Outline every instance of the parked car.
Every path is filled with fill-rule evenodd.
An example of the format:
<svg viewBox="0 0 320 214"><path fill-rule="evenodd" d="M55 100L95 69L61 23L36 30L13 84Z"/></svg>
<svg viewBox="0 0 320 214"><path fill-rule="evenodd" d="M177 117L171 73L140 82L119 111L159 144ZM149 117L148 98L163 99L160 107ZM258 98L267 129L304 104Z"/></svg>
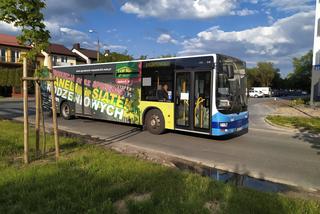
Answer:
<svg viewBox="0 0 320 214"><path fill-rule="evenodd" d="M252 97L256 98L260 98L265 96L263 92L261 91L251 89L249 92L249 96Z"/></svg>
<svg viewBox="0 0 320 214"><path fill-rule="evenodd" d="M264 95L264 97L271 97L272 95L272 91L270 87L252 87L251 90L258 91L262 92Z"/></svg>

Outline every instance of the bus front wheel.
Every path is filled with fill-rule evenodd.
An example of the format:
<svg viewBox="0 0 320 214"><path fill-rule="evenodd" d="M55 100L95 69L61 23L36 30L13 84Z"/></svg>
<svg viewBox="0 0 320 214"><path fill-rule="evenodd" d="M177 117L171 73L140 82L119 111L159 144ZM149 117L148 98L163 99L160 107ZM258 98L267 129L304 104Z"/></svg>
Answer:
<svg viewBox="0 0 320 214"><path fill-rule="evenodd" d="M153 134L159 135L163 133L164 133L165 129L165 123L163 115L160 110L154 109L149 111L148 110L145 121L145 125L148 131Z"/></svg>

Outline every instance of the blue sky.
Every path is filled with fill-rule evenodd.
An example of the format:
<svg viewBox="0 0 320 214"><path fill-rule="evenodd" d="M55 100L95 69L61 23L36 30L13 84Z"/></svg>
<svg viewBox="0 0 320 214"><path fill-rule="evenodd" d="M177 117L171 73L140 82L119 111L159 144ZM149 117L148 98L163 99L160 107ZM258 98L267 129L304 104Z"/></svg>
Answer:
<svg viewBox="0 0 320 214"><path fill-rule="evenodd" d="M97 31L103 45L102 49L110 49L114 51L122 52L126 50L135 57L142 55L148 55L148 57L155 57L166 54L183 55L201 54L218 52L238 57L247 61L249 66L254 66L257 61L272 61L280 68L283 76L292 70L291 59L296 56L300 56L312 48L314 23L315 0L187 0L183 1L177 0L120 0L116 1L108 0L46 0L47 8L44 12L47 26L51 33L52 42L61 43L69 47L74 43L78 42L83 46L89 48L96 48L96 34L89 34L89 28ZM10 25L0 22L0 32L13 34L17 34L19 30Z"/></svg>

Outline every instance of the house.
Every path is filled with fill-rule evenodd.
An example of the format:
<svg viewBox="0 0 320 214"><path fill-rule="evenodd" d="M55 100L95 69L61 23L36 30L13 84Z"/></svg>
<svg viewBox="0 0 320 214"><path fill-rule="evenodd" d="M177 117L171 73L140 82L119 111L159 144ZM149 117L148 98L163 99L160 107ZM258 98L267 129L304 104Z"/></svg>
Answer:
<svg viewBox="0 0 320 214"><path fill-rule="evenodd" d="M77 64L77 55L64 46L65 45L51 43L47 49L47 50L40 52L42 53L42 57L38 57L38 61L37 64L43 66L43 65L46 66L48 65L48 56L51 55L52 59L53 66L75 65Z"/></svg>
<svg viewBox="0 0 320 214"><path fill-rule="evenodd" d="M83 48L81 48L79 43L75 43L77 44L74 44L72 49L71 51L78 56L78 64L82 64L81 61L83 62L83 61L87 64L97 63L97 58L98 52L96 50L92 50Z"/></svg>
<svg viewBox="0 0 320 214"><path fill-rule="evenodd" d="M28 52L32 48L29 46L25 46L20 44L15 36L4 34L0 34L0 92L0 96L17 96L21 94L21 90L22 86L21 80L23 66L21 56L22 55Z"/></svg>

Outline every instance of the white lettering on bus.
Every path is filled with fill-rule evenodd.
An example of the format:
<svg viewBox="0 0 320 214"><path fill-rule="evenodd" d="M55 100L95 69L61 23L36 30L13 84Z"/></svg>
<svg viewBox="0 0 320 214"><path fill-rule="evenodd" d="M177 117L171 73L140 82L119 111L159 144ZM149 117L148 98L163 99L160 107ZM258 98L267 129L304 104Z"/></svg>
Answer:
<svg viewBox="0 0 320 214"><path fill-rule="evenodd" d="M115 115L114 114L115 107L111 105L109 105L106 110L107 114L107 115L111 116Z"/></svg>
<svg viewBox="0 0 320 214"><path fill-rule="evenodd" d="M114 115L115 118L119 117L120 120L122 120L124 111L123 109L116 108Z"/></svg>
<svg viewBox="0 0 320 214"><path fill-rule="evenodd" d="M92 102L92 107L96 112L98 110L100 105L100 101L94 100Z"/></svg>
<svg viewBox="0 0 320 214"><path fill-rule="evenodd" d="M89 97L84 97L84 107L90 107L90 105L91 101Z"/></svg>

